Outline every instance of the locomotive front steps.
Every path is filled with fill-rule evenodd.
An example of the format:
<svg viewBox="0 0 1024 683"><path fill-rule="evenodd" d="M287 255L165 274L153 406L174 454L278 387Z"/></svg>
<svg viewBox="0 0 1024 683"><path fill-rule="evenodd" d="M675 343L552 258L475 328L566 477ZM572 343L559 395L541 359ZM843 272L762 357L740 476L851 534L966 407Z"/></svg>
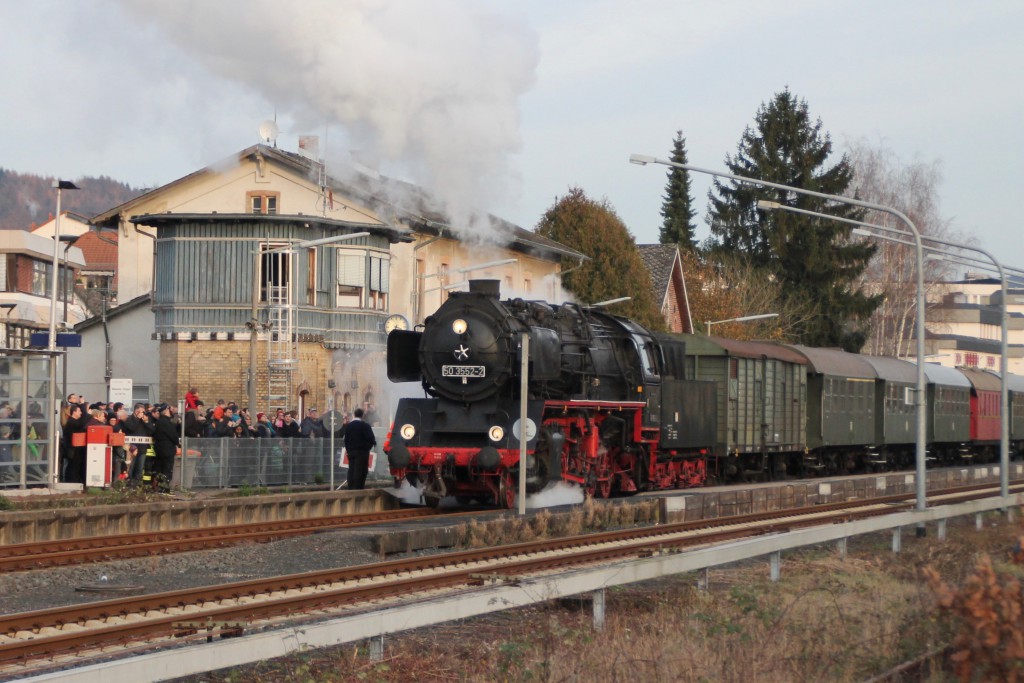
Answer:
<svg viewBox="0 0 1024 683"><path fill-rule="evenodd" d="M381 489L368 489L359 491L326 491L183 500L168 500L164 502L0 512L0 545L166 530L208 527L266 521L274 521L382 511L399 508L398 500Z"/></svg>

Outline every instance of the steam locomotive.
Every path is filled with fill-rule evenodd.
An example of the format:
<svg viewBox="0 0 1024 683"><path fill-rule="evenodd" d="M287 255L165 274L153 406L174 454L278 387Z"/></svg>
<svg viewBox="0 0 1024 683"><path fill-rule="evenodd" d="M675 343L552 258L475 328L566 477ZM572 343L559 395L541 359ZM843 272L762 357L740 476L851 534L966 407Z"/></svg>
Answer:
<svg viewBox="0 0 1024 683"><path fill-rule="evenodd" d="M916 384L916 365L901 360L765 342L748 342L702 336L655 334L635 322L594 307L500 298L499 281L476 280L466 292L455 292L417 331L395 330L388 335L387 370L391 382L421 382L426 397L400 399L385 449L396 484L403 478L422 488L426 502L435 504L447 496L514 507L520 466L526 466L527 492L536 492L555 480L574 482L596 497L701 485L713 481L888 470L912 463L916 430L912 391ZM927 365L929 458L945 464L995 460L999 439L999 379L995 374ZM1024 378L1011 376L1011 445L1016 454L1024 441ZM523 337L529 338L524 374ZM523 441L527 458L519 462Z"/></svg>

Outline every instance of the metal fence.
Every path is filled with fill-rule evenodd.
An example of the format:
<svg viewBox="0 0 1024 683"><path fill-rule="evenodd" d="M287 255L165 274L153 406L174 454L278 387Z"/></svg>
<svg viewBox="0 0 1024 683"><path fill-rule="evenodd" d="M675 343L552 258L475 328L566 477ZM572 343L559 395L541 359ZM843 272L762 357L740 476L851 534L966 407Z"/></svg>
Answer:
<svg viewBox="0 0 1024 683"><path fill-rule="evenodd" d="M342 444L340 440L335 440L332 454L330 439L279 439L192 438L185 441L176 474L176 484L185 489L212 488L233 488L247 486L293 486L325 484L333 481L336 487L346 480L347 468L340 464ZM389 477L382 447L384 434L378 433L376 468L371 468L367 480Z"/></svg>

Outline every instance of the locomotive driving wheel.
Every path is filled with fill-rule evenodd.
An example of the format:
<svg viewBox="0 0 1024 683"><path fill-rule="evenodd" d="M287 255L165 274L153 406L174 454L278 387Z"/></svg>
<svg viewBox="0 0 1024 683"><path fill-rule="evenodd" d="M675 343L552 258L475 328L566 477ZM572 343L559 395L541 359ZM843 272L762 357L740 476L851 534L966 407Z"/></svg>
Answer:
<svg viewBox="0 0 1024 683"><path fill-rule="evenodd" d="M500 476L497 505L506 509L514 509L516 504L516 500L518 488L518 480L510 470L504 470Z"/></svg>

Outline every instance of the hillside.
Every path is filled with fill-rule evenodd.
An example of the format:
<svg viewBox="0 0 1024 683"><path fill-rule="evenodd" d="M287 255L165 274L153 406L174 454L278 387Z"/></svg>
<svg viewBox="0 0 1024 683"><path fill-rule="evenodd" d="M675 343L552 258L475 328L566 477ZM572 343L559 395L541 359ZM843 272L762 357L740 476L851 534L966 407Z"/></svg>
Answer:
<svg viewBox="0 0 1024 683"><path fill-rule="evenodd" d="M53 178L15 172L0 167L0 229L29 229L33 226L46 222L56 210L56 193L51 186ZM62 192L62 210L72 211L89 218L141 194L143 190L132 188L126 184L104 176L79 178L72 181L82 190Z"/></svg>

